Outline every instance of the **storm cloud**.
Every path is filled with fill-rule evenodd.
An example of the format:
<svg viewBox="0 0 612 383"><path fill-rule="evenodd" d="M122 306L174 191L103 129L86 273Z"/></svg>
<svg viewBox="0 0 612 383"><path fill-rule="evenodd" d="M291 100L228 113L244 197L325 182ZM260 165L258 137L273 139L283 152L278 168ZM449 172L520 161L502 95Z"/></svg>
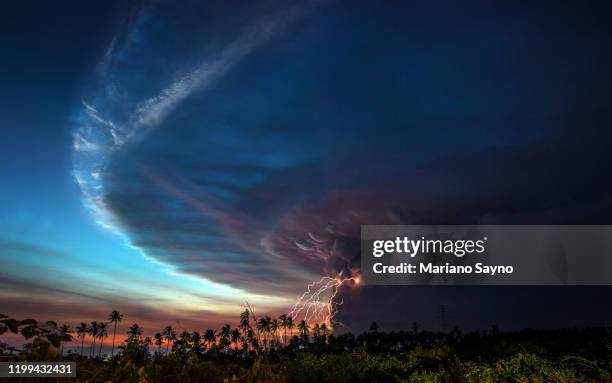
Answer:
<svg viewBox="0 0 612 383"><path fill-rule="evenodd" d="M596 44L601 26L581 20L567 24L567 15L547 14L543 9L530 9L539 18L514 19L519 10L493 6L465 15L451 8L444 12L425 6L390 10L379 4L348 11L334 4L305 8L295 5L279 10L260 4L248 9L214 6L197 9L207 23L179 10L149 9L140 13L125 34L114 38L105 58L105 72L85 102L75 135L75 175L91 208L153 259L172 266L177 271L258 293L296 296L313 278L358 272L360 224L426 224L603 223L610 214L610 156L606 143L610 138L605 121L609 121L609 79ZM567 55L581 54L582 60L565 61Z"/></svg>

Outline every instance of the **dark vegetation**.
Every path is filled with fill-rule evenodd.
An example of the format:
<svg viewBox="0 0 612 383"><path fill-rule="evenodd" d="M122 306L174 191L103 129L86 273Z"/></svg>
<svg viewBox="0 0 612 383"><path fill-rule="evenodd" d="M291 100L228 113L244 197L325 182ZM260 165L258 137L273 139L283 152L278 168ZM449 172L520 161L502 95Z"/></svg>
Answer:
<svg viewBox="0 0 612 383"><path fill-rule="evenodd" d="M373 322L369 331L355 336L351 332L335 336L325 324L294 323L290 316L255 318L251 311L246 310L241 314L238 327L226 325L219 330L185 331L178 333L170 325L151 337L143 336L143 329L137 324L130 325L127 333L128 338L116 347L115 340L118 324L124 317L114 310L105 322L82 323L73 331L66 325L59 326L54 322L39 323L33 319L17 320L0 314L0 335L9 332L22 335L28 342L20 350L0 342L0 361L73 361L77 363L78 381L89 382L403 382L612 382L612 338L607 328L544 330L527 330L516 332L501 332L494 326L486 331L463 333L456 328L449 332L422 331L415 322L410 330L384 332ZM113 339L110 355L103 354L102 345L105 338ZM76 338L79 343L78 349L64 350L64 344ZM23 378L24 382L37 381L31 378ZM54 379L46 378L40 381L48 382Z"/></svg>

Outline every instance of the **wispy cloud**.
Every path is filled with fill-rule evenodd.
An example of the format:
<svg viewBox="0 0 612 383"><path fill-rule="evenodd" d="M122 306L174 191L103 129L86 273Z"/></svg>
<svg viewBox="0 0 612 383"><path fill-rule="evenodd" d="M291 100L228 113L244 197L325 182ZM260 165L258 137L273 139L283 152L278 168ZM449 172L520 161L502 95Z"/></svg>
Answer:
<svg viewBox="0 0 612 383"><path fill-rule="evenodd" d="M246 27L242 34L237 39L226 46L217 54L213 57L205 60L192 70L160 91L157 95L143 101L130 116L128 123L130 130L126 138L128 142L137 139L162 123L175 109L179 105L193 93L198 91L202 91L224 75L249 54L267 42L289 25L296 21L307 13L312 4L306 2L269 16L262 17Z"/></svg>
<svg viewBox="0 0 612 383"><path fill-rule="evenodd" d="M125 213L111 203L117 203L118 199L112 200L113 191L108 186L121 177L113 172L112 163L117 156L125 154L131 144L138 143L159 127L183 102L196 93L206 91L211 85L225 76L245 58L280 34L310 11L315 3L294 3L280 9L254 16L237 36L213 51L208 50L204 58L189 70L165 72L162 76L149 79L144 83L132 81L146 69L147 61L143 61L144 68L138 65L146 42L146 29L155 23L155 11L139 12L112 37L98 67L96 85L83 100L81 111L74 116L75 130L73 136L73 174L84 196L84 203L99 224L120 236L129 248L138 250L145 258L175 276L186 276L203 280L207 286L216 287L220 292L230 289L237 294L241 292L230 288L231 280L244 279L245 275L225 267L220 263L210 263L211 270L224 271L226 276L217 280L217 284L208 279L206 274L184 268L174 263L172 258L166 257L146 246L142 238L134 238L128 231L131 223L123 216L117 216ZM264 297L247 291L247 285L241 284L245 298L261 301ZM210 213L219 210L198 202L199 211ZM264 281L260 285L278 286L278 281ZM268 297L269 302L282 302L282 297ZM156 84L165 84L155 91ZM173 57L163 58L172 63ZM263 291L254 286L257 294ZM165 251L174 251L170 245ZM142 99L145 94L153 94L146 98ZM201 297L204 302L210 297ZM224 304L218 300L216 306Z"/></svg>

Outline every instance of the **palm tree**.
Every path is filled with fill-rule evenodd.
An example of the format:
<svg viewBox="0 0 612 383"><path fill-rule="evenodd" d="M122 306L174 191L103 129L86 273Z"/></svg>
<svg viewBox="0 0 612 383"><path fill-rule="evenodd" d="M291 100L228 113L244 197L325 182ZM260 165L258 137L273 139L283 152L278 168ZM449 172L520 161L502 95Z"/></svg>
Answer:
<svg viewBox="0 0 612 383"><path fill-rule="evenodd" d="M231 330L231 326L229 324L225 324L222 328L220 332L220 346L225 349L229 347L230 343Z"/></svg>
<svg viewBox="0 0 612 383"><path fill-rule="evenodd" d="M313 325L313 334L315 342L319 342L320 340L320 327L318 323L315 323L314 327Z"/></svg>
<svg viewBox="0 0 612 383"><path fill-rule="evenodd" d="M252 328L250 328L247 332L247 340L253 350L259 350L260 346L260 344L258 338Z"/></svg>
<svg viewBox="0 0 612 383"><path fill-rule="evenodd" d="M200 355L202 350L202 345L201 343L202 339L201 334L197 331L193 331L192 335L191 333L192 352L196 354L196 355Z"/></svg>
<svg viewBox="0 0 612 383"><path fill-rule="evenodd" d="M287 320L288 318L287 314L283 314L279 316L280 326L280 327L284 329L283 342L284 345L286 345L287 324Z"/></svg>
<svg viewBox="0 0 612 383"><path fill-rule="evenodd" d="M148 353L148 349L151 344L152 344L152 340L149 336L145 337L143 341L143 346L144 344L147 353Z"/></svg>
<svg viewBox="0 0 612 383"><path fill-rule="evenodd" d="M127 332L131 340L138 340L142 334L143 333L143 329L136 323L135 323L129 327Z"/></svg>
<svg viewBox="0 0 612 383"><path fill-rule="evenodd" d="M209 346L209 349L212 349L216 342L216 330L212 329L206 329L204 336L204 340L208 342Z"/></svg>
<svg viewBox="0 0 612 383"><path fill-rule="evenodd" d="M245 309L240 315L240 317L239 326L242 332L243 340L243 349L248 349L248 346L250 342L250 340L248 337L248 333L251 328L250 323L250 313L248 309Z"/></svg>
<svg viewBox="0 0 612 383"><path fill-rule="evenodd" d="M322 325L321 323L320 329L323 342L324 343L328 342L327 341L327 337L329 333L329 330L326 324L324 322Z"/></svg>
<svg viewBox="0 0 612 383"><path fill-rule="evenodd" d="M60 337L60 355L63 355L63 346L65 342L69 342L72 341L73 336L72 338L70 327L68 325L64 324L58 328L58 332Z"/></svg>
<svg viewBox="0 0 612 383"><path fill-rule="evenodd" d="M257 322L257 330L264 335L264 349L267 349L268 343L268 339L266 335L270 332L270 324L271 318L268 316L266 316L262 318Z"/></svg>
<svg viewBox="0 0 612 383"><path fill-rule="evenodd" d="M191 338L191 334L188 330L183 330L178 336L177 340L175 343L175 345L179 351L184 352L185 352L190 348Z"/></svg>
<svg viewBox="0 0 612 383"><path fill-rule="evenodd" d="M92 338L92 342L90 356L93 357L95 348L95 345L96 339L98 335L98 322L96 321L92 321L88 329L89 334Z"/></svg>
<svg viewBox="0 0 612 383"><path fill-rule="evenodd" d="M173 327L169 325L165 327L164 326L164 331L161 333L164 335L164 339L166 339L166 355L168 355L168 350L170 347L170 342L174 342L176 339L176 331L172 328Z"/></svg>
<svg viewBox="0 0 612 383"><path fill-rule="evenodd" d="M240 322L239 326L242 328L246 328L250 327L250 313L248 309L245 309L240 315Z"/></svg>
<svg viewBox="0 0 612 383"><path fill-rule="evenodd" d="M289 315L286 320L285 331L288 329L289 329L290 336L292 333L292 331L295 326L293 319L293 317Z"/></svg>
<svg viewBox="0 0 612 383"><path fill-rule="evenodd" d="M163 335L159 332L158 332L154 334L155 344L157 347L158 345L158 352L161 356L161 346L163 342Z"/></svg>
<svg viewBox="0 0 612 383"><path fill-rule="evenodd" d="M259 346L258 345L254 332L250 327L246 332L246 334L243 334L242 339L242 347L243 351L248 351L250 347L256 350L255 346Z"/></svg>
<svg viewBox="0 0 612 383"><path fill-rule="evenodd" d="M173 342L176 338L176 333L173 329L171 325L169 325L164 328L163 333L162 333L167 343L166 346L166 355L168 354L170 342Z"/></svg>
<svg viewBox="0 0 612 383"><path fill-rule="evenodd" d="M166 355L168 355L168 350L170 347L170 342L174 342L176 339L176 331L172 328L173 327L169 325L163 328L165 329L162 332L162 336L163 334L165 341L166 339Z"/></svg>
<svg viewBox="0 0 612 383"><path fill-rule="evenodd" d="M112 343L111 358L114 354L114 349L115 339L117 327L118 322L122 322L123 316L119 311L115 310L113 310L107 319L111 322L109 323L114 323L114 325Z"/></svg>
<svg viewBox="0 0 612 383"><path fill-rule="evenodd" d="M300 332L302 342L304 345L308 343L309 326L308 325L305 320L301 320L298 325L297 327Z"/></svg>
<svg viewBox="0 0 612 383"><path fill-rule="evenodd" d="M279 330L280 326L279 321L276 319L270 321L270 329L272 333L272 339L275 348L278 346L276 346L279 342L278 343L277 331Z"/></svg>
<svg viewBox="0 0 612 383"><path fill-rule="evenodd" d="M101 354L104 338L108 337L108 332L107 328L108 324L109 323L101 322L99 323L98 324L98 336L100 339L100 344L99 351L98 355L100 356Z"/></svg>
<svg viewBox="0 0 612 383"><path fill-rule="evenodd" d="M81 338L82 343L81 346L81 350L80 354L82 357L83 353L84 341L86 334L87 336L88 329L87 324L83 322L81 322L76 328L77 334L79 338Z"/></svg>
<svg viewBox="0 0 612 383"><path fill-rule="evenodd" d="M234 343L235 350L237 351L238 349L238 343L240 339L241 335L240 331L238 328L234 328L231 332L231 342Z"/></svg>

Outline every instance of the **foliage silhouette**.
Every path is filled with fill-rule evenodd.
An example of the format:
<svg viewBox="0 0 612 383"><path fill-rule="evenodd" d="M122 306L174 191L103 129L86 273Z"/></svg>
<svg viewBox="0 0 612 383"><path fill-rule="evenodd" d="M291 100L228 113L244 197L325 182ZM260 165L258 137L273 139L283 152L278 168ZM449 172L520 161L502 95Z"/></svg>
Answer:
<svg viewBox="0 0 612 383"><path fill-rule="evenodd" d="M144 329L135 323L127 329L127 338L118 347L119 352L103 355L102 351L107 325L115 321L80 323L76 328L77 338L80 342L80 351L63 353L63 344L72 341L70 327L52 322L39 323L30 319L20 321L0 314L0 331L21 334L26 340L33 339L16 356L6 343L0 342L0 360L23 361L77 361L78 377L73 381L152 382L386 382L567 382L612 382L612 338L607 328L597 328L504 332L493 326L489 331L462 332L456 327L447 333L422 330L415 322L410 331L382 331L375 321L366 332L356 335L350 333L334 334L327 323L308 323L302 320L294 327L292 317L285 314L276 319L264 315L258 321L249 308L242 312L236 327L226 324L219 331L208 328L204 332L183 330L179 335L170 325L150 338L144 335ZM90 356L83 355L85 336L93 337ZM96 356L95 345L100 346ZM149 349L155 345L155 353Z"/></svg>

